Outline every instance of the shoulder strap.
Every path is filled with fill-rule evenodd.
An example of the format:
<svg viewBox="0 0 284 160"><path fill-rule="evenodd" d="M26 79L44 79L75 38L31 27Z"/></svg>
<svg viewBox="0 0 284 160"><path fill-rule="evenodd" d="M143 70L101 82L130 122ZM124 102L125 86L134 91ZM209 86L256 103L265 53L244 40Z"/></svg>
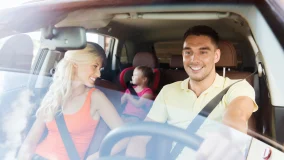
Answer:
<svg viewBox="0 0 284 160"><path fill-rule="evenodd" d="M139 97L137 93L133 87L134 86L130 83L127 85L129 90L132 96L133 94L134 98L139 99Z"/></svg>
<svg viewBox="0 0 284 160"><path fill-rule="evenodd" d="M256 70L255 72L251 74L245 78L234 83L230 85L226 88L224 89L210 101L206 104L206 105L191 122L186 129L186 132L191 133L195 133L200 127L204 122L209 115L215 108L222 99L223 97L227 92L230 88L230 87L239 82L248 78L256 73ZM172 159L176 159L181 152L185 146L183 144L177 143L173 149L171 153L171 155Z"/></svg>
<svg viewBox="0 0 284 160"><path fill-rule="evenodd" d="M72 139L65 122L63 114L59 114L61 115L57 115L55 119L58 129L64 145L67 152L68 156L70 160L79 160L80 158L80 157L74 144Z"/></svg>

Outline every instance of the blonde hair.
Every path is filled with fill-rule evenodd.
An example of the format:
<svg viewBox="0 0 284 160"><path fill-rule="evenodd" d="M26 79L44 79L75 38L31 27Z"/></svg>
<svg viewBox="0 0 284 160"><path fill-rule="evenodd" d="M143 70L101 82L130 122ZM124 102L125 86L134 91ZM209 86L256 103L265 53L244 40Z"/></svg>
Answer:
<svg viewBox="0 0 284 160"><path fill-rule="evenodd" d="M43 99L39 108L36 113L36 116L39 117L39 116L45 119L53 119L56 114L63 111L63 105L71 94L71 85L74 75L74 64L80 65L81 64L91 64L100 57L103 61L107 58L103 50L99 45L95 44L88 44L84 49L80 50L71 50L66 52L63 59L58 63L53 79L53 81L47 93Z"/></svg>

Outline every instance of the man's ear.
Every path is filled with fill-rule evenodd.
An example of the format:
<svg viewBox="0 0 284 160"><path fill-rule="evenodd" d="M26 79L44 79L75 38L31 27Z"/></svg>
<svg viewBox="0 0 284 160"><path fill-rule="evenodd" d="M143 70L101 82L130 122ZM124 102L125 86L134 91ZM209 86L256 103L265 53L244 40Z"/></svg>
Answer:
<svg viewBox="0 0 284 160"><path fill-rule="evenodd" d="M221 56L221 52L220 49L216 49L215 54L214 61L215 65L218 61L219 62Z"/></svg>

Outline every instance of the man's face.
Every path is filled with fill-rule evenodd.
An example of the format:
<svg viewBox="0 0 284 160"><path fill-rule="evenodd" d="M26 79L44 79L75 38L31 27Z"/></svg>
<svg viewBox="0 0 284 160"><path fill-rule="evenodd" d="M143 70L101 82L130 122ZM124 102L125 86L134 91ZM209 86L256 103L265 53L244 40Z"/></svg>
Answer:
<svg viewBox="0 0 284 160"><path fill-rule="evenodd" d="M212 41L210 37L201 35L199 36L193 35L189 35L185 40L183 46L183 62L184 68L187 73L192 81L196 81L198 82L202 81L210 75L210 73L216 72L215 71L215 63L219 62L220 56L220 51Z"/></svg>

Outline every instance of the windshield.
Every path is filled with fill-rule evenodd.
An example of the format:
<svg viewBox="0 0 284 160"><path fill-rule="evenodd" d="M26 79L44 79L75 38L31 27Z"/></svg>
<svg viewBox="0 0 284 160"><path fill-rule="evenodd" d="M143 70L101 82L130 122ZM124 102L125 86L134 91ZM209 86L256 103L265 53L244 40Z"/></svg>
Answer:
<svg viewBox="0 0 284 160"><path fill-rule="evenodd" d="M7 160L14 159L30 159L34 160L55 159L95 159L102 155L137 157L153 159L186 159L190 158L195 159L249 159L261 153L268 155L272 152L283 157L281 136L276 139L275 132L275 124L280 122L274 122L275 115L282 117L280 112L275 112L271 99L266 77L258 75L254 50L247 38L239 34L244 30L231 27L232 20L228 18L223 20L202 21L202 25L193 25L187 20L174 21L170 19L155 20L151 19L138 20L116 19L110 23L114 28L108 28L83 30L87 41L86 46L70 49L70 47L49 47L44 43L41 31L18 34L0 39L0 157ZM174 26L179 27L178 34L170 31ZM78 29L75 27L65 28L60 31ZM73 33L63 32L73 37ZM235 19L236 24L243 21ZM114 148L112 142L118 142ZM72 41L65 40L65 45ZM185 24L191 27L184 28Z"/></svg>

